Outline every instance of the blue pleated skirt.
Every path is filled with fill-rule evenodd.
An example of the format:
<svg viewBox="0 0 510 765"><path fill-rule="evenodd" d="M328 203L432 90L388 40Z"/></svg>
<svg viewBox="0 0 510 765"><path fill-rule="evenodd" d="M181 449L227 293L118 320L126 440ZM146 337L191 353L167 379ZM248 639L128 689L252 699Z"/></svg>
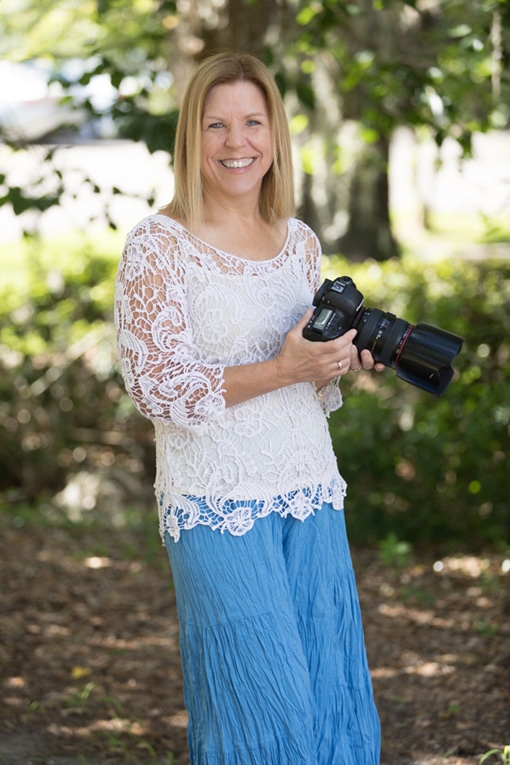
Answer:
<svg viewBox="0 0 510 765"><path fill-rule="evenodd" d="M178 608L186 706L189 714L188 737L192 765L379 765L380 729L367 662L356 585L346 535L344 513L327 505L304 522L275 513L257 520L251 530L239 538L200 526L184 531L176 543L167 534L166 545L171 564Z"/></svg>

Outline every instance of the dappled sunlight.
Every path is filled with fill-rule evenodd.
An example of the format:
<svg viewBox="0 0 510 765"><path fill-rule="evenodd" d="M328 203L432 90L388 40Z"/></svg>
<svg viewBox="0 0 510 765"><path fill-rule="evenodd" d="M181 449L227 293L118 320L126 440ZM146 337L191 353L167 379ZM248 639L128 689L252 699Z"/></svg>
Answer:
<svg viewBox="0 0 510 765"><path fill-rule="evenodd" d="M398 739L400 728L403 740L413 740L412 761L416 763L478 763L480 758L492 745L502 747L508 732L510 624L506 615L510 604L508 597L510 578L503 555L446 555L436 558L413 554L409 547L400 557L389 557L388 550L396 552L397 540L380 549L380 557L386 554L388 563L382 567L368 552L355 557L356 570L362 582L360 590L371 673L384 731L386 724ZM391 765L398 760L399 741L383 742L382 764ZM464 752L465 758L440 758L447 750Z"/></svg>
<svg viewBox="0 0 510 765"><path fill-rule="evenodd" d="M169 724L174 727L182 728L186 728L188 723L188 713L184 710L180 712L167 718Z"/></svg>
<svg viewBox="0 0 510 765"><path fill-rule="evenodd" d="M0 648L0 657L9 656L10 671L0 681L0 704L3 720L16 720L16 730L28 726L65 747L73 744L80 752L99 750L135 752L139 746L153 746L172 730L176 754L183 753L182 763L186 762L185 729L182 725L183 701L175 605L166 555L158 543L155 560L148 564L143 557L149 550L136 532L114 532L104 526L100 533L83 526L79 529L45 528L17 529L14 524L9 532L5 528L3 542L15 556L2 556L3 575L8 570L9 589L2 594L7 617L0 618L3 644ZM42 752L45 745L41 740L38 745Z"/></svg>
<svg viewBox="0 0 510 765"><path fill-rule="evenodd" d="M411 664L404 664L400 669L390 668L375 668L372 672L373 678L394 678L399 674L405 674L410 675L414 674L426 677L433 677L433 676L450 674L458 670L453 664L441 660L435 661L428 661L422 662L419 658L412 657Z"/></svg>
<svg viewBox="0 0 510 765"><path fill-rule="evenodd" d="M488 572L491 567L491 561L488 559L470 555L471 556L458 556L446 557L434 563L433 568L436 573L446 575L453 572L474 578L478 578L484 573Z"/></svg>
<svg viewBox="0 0 510 765"><path fill-rule="evenodd" d="M382 603L377 609L379 613L390 618L400 618L405 617L407 620L412 621L418 624L433 624L435 617L435 612L431 610L423 611L418 609L406 607L402 603L390 604ZM444 625L441 622L441 626L452 626L452 623Z"/></svg>

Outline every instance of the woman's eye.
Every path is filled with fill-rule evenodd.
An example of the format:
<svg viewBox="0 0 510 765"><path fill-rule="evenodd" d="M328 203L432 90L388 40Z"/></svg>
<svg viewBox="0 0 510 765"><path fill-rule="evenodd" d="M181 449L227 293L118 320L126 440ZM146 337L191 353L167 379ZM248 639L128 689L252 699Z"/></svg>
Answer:
<svg viewBox="0 0 510 765"><path fill-rule="evenodd" d="M219 129L223 127L223 123L219 122L215 122L217 123L211 123L209 126L209 128L214 129Z"/></svg>

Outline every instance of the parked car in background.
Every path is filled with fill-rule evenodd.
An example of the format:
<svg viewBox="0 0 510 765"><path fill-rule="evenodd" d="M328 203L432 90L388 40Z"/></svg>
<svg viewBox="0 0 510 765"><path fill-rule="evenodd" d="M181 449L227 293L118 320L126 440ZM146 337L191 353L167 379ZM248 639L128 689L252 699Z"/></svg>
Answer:
<svg viewBox="0 0 510 765"><path fill-rule="evenodd" d="M78 82L80 69L84 70L84 62L78 61L68 62L67 67L72 74L76 74L76 83L66 89L60 82L54 79L54 72L40 61L20 62L0 61L0 139L18 143L34 143L52 139L56 142L65 138L66 142L107 136L111 136L113 129L106 119L93 118L83 105L86 99L102 107L113 102L116 92L103 74L93 78L87 86L81 86Z"/></svg>

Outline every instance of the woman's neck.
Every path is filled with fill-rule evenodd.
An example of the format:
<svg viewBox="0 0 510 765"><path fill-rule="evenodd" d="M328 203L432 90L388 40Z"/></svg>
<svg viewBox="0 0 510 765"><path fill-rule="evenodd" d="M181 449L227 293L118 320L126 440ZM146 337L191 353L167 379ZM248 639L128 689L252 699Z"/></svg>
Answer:
<svg viewBox="0 0 510 765"><path fill-rule="evenodd" d="M203 220L192 232L202 240L223 251L251 260L267 260L276 257L283 247L287 234L287 221L268 222L263 219L259 210L250 210L238 208L228 210L217 206L212 210L206 208Z"/></svg>

